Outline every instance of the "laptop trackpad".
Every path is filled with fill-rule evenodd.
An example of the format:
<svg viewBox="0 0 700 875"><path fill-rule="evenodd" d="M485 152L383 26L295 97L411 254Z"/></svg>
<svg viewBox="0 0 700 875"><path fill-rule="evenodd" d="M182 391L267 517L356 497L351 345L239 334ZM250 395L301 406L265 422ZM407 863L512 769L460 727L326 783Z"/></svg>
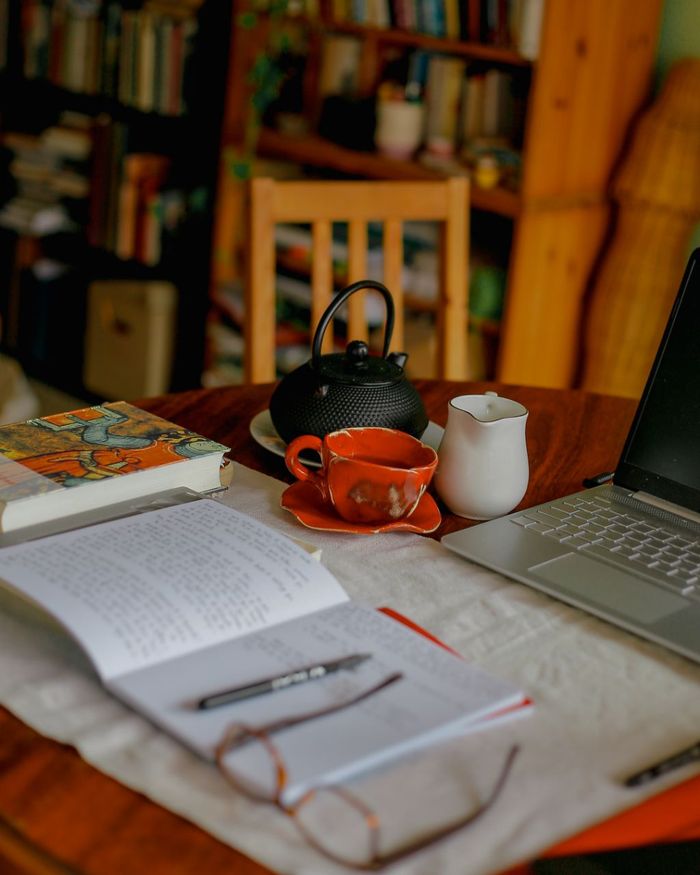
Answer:
<svg viewBox="0 0 700 875"><path fill-rule="evenodd" d="M651 624L687 606L688 602L683 598L653 585L606 564L595 562L578 554L568 554L531 567L529 571L542 580L556 584L557 590L574 598L582 599L594 606L613 610L624 617L646 624Z"/></svg>

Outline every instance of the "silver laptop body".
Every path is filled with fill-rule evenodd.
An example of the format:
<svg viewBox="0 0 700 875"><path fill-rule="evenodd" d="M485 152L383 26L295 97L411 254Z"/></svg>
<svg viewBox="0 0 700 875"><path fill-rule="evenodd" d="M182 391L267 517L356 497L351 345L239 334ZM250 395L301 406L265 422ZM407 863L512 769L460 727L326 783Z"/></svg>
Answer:
<svg viewBox="0 0 700 875"><path fill-rule="evenodd" d="M450 534L441 540L452 551L700 662L700 249L696 249L690 258L669 320L610 486L600 486Z"/></svg>

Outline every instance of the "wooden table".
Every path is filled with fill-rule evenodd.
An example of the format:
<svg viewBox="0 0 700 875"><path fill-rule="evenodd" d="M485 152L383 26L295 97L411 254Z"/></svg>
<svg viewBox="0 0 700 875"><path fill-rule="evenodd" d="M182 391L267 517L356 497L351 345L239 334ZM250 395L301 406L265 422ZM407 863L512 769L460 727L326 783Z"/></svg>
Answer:
<svg viewBox="0 0 700 875"><path fill-rule="evenodd" d="M81 875L226 875L261 875L268 871L196 827L84 763L74 749L42 737L0 707L0 871L1 875L77 873ZM592 395L578 391L432 381L417 382L432 421L445 425L448 399L460 393L493 389L524 404L530 411L527 433L531 470L530 485L522 506L528 506L580 489L582 478L614 468L636 405L631 400ZM267 407L271 385L197 390L136 402L162 416L232 447L231 457L252 468L289 481L283 461L258 446L248 434L250 418ZM470 524L466 520L446 514L436 537ZM633 843L641 838L625 827L630 818L619 820L624 840ZM560 848L582 847L568 843Z"/></svg>

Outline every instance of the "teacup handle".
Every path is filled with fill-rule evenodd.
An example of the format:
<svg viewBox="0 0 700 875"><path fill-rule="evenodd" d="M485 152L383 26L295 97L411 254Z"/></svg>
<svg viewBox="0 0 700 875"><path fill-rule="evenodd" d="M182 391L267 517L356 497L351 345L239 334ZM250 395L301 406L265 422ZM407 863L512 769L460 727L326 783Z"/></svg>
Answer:
<svg viewBox="0 0 700 875"><path fill-rule="evenodd" d="M285 454L285 460L288 470L299 480L312 482L321 492L325 496L325 479L317 473L311 470L299 459L299 455L305 450L312 450L321 455L322 447L322 440L314 435L301 435L291 441L287 447Z"/></svg>

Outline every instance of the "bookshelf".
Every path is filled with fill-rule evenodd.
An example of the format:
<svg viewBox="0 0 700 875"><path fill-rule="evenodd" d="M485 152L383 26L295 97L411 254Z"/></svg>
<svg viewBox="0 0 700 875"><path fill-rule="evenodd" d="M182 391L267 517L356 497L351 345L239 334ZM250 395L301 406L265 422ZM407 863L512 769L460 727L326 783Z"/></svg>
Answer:
<svg viewBox="0 0 700 875"><path fill-rule="evenodd" d="M0 4L0 146L5 173L0 202L0 243L3 253L0 300L1 350L19 360L27 373L78 397L95 400L102 395L85 382L88 318L99 319L115 356L101 363L116 372L131 369L131 386L140 384L131 358L137 333L145 345L170 333L161 392L200 386L210 283L210 251L230 34L231 4L213 0L19 0ZM91 285L108 281L125 290L125 300L112 296L92 317L88 316ZM165 318L153 303L165 284L174 291L175 305L166 328L157 321ZM153 320L153 333L141 329Z"/></svg>
<svg viewBox="0 0 700 875"><path fill-rule="evenodd" d="M272 30L287 26L305 59L293 127L267 116L257 138L255 160L295 164L306 176L398 179L439 177L472 160L472 230L497 251L506 277L501 325L487 321L489 341L498 343L490 375L507 382L552 386L573 386L577 376L580 317L590 276L611 219L606 187L624 146L627 128L647 99L656 46L661 0L455 0L355 2L324 0L296 4L284 21L237 0L236 16L248 16L246 29L234 29L222 144L223 152L240 150L246 136L246 109L250 97L242 75L267 48ZM343 94L357 103L374 104L405 56L450 57L462 61L462 95L469 79L496 73L518 97L511 110L511 129L505 132L506 148L516 154L517 170L489 187L480 185L467 131L458 127L448 160L421 160L420 154L400 159L342 142L325 115L329 96L324 46L330 39L339 51L355 40L357 63ZM214 233L214 281L230 282L237 273L236 253L245 248L242 187L222 165ZM221 321L215 291L210 321ZM529 17L512 24L515 13Z"/></svg>

